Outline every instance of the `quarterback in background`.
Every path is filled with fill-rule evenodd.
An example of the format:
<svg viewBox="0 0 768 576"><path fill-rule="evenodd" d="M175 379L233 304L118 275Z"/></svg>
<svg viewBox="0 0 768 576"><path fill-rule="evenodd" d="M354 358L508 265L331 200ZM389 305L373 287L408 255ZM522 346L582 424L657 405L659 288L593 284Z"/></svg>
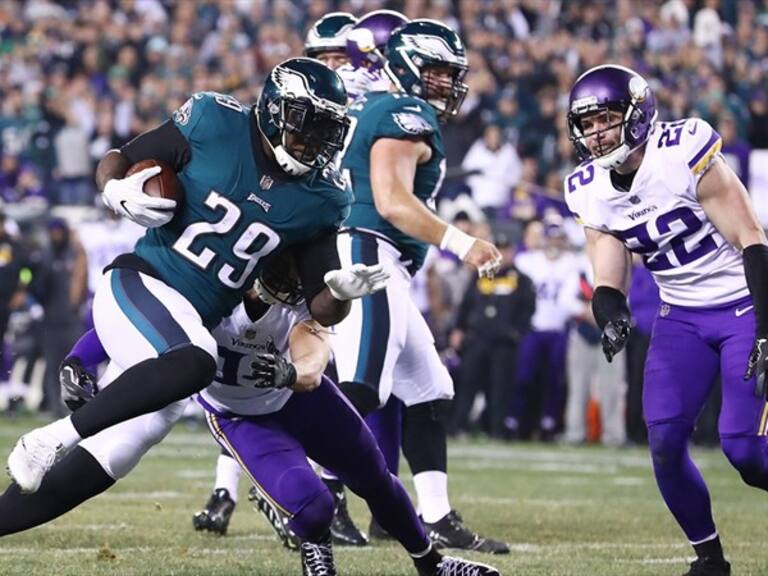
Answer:
<svg viewBox="0 0 768 576"><path fill-rule="evenodd" d="M307 33L304 50L304 55L318 60L334 71L349 63L349 58L346 51L346 44L348 34L358 21L352 14L342 12L332 12L317 20Z"/></svg>
<svg viewBox="0 0 768 576"><path fill-rule="evenodd" d="M748 192L720 155L721 137L707 122L694 118L658 123L654 96L645 80L632 70L608 64L591 69L577 80L570 94L568 121L571 139L584 162L565 179L565 197L570 208L583 223L594 276L593 312L602 333L602 348L609 361L625 347L630 331L630 312L626 303L632 252L642 255L660 290L662 302L655 322L645 368L644 410L655 477L664 500L698 555L686 576L728 576L730 572L712 515L709 492L688 451L688 442L698 416L719 373L722 379L722 406L718 427L723 451L747 484L766 490L768 486L768 412L766 408L766 353L768 349L768 242L750 204Z"/></svg>

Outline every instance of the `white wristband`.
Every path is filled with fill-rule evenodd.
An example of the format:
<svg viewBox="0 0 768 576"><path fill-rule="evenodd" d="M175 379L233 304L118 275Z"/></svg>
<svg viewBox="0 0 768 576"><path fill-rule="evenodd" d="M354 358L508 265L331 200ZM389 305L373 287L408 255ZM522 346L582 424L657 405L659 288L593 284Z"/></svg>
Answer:
<svg viewBox="0 0 768 576"><path fill-rule="evenodd" d="M476 239L453 226L449 224L440 243L440 249L449 251L454 254L463 261L469 252Z"/></svg>

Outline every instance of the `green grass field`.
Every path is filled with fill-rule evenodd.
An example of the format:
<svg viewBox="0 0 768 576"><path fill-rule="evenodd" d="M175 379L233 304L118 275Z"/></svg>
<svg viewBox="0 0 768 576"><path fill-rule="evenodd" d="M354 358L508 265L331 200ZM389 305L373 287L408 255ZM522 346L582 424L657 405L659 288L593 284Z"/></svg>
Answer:
<svg viewBox="0 0 768 576"><path fill-rule="evenodd" d="M564 448L541 445L512 445L465 440L450 444L450 485L453 505L461 511L468 523L482 533L505 539L512 545L512 554L505 557L476 556L496 565L504 575L580 575L682 575L691 552L656 491L646 452L642 449ZM240 500L227 537L218 538L193 532L190 517L205 502L212 484L217 449L204 428L180 424L163 444L150 453L133 473L110 491L50 524L0 541L0 576L85 575L288 575L301 573L297 555L282 549L264 520L249 508L246 483L241 481ZM768 548L766 538L768 499L765 494L745 486L718 451L696 451L695 456L710 486L722 539L737 576L768 574ZM340 575L403 576L415 573L405 553L394 544L377 544L364 549L336 549ZM40 422L28 418L16 420L0 419L0 445L3 461L19 434ZM352 515L364 527L369 521L363 502L352 498ZM403 475L409 490L411 477Z"/></svg>

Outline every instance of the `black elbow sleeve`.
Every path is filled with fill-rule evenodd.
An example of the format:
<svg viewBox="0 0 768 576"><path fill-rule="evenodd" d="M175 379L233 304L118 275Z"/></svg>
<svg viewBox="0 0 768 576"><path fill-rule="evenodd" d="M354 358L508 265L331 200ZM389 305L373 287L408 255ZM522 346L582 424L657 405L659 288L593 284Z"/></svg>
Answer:
<svg viewBox="0 0 768 576"><path fill-rule="evenodd" d="M768 246L760 244L747 246L743 251L743 260L746 280L753 302L756 320L756 330L758 335L763 336L768 335L768 307L765 300L768 296Z"/></svg>
<svg viewBox="0 0 768 576"><path fill-rule="evenodd" d="M622 292L614 288L606 286L598 286L594 291L592 299L592 309L596 322L602 330L609 322L621 319L629 321L630 317L630 312L628 307L626 298Z"/></svg>
<svg viewBox="0 0 768 576"><path fill-rule="evenodd" d="M292 251L298 270L304 295L307 303L311 303L314 299L325 287L324 276L328 271L340 268L341 264L336 245L337 230L333 229L325 232L316 238L303 244L292 247Z"/></svg>
<svg viewBox="0 0 768 576"><path fill-rule="evenodd" d="M191 158L191 148L189 143L172 121L168 120L153 129L141 134L121 147L120 151L131 164L147 159L151 159L163 161L173 168L177 173L182 171Z"/></svg>

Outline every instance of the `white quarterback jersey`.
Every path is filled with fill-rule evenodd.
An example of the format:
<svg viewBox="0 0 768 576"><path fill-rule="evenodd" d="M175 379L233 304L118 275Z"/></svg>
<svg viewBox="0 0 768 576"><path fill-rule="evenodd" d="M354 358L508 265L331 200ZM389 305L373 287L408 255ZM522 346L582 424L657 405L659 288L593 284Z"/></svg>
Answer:
<svg viewBox="0 0 768 576"><path fill-rule="evenodd" d="M569 284L577 264L575 256L566 250L562 252L554 258L549 258L543 249L520 253L515 260L515 265L519 271L530 277L536 289L536 308L531 321L532 328L537 331L561 331L565 329L571 313L564 290Z"/></svg>
<svg viewBox="0 0 768 576"><path fill-rule="evenodd" d="M251 364L253 354L259 352L278 353L289 358L289 337L293 327L311 317L305 305L294 307L274 305L256 322L250 320L241 302L230 316L224 319L212 333L218 345L217 372L213 383L200 392L200 396L216 410L242 415L261 415L280 411L293 393L291 389L261 389L253 387L253 382L247 378L252 373Z"/></svg>
<svg viewBox="0 0 768 576"><path fill-rule="evenodd" d="M642 163L628 192L618 190L612 184L609 170L600 168L593 162L583 163L565 179L565 199L570 209L584 226L610 233L619 238L630 251L643 255L646 268L651 271L659 287L662 300L670 304L689 307L705 307L726 304L749 295L744 274L741 253L726 241L706 215L697 197L697 184L719 152L722 144L720 136L708 123L700 119L692 118L673 122L660 122L655 125L649 138Z"/></svg>

